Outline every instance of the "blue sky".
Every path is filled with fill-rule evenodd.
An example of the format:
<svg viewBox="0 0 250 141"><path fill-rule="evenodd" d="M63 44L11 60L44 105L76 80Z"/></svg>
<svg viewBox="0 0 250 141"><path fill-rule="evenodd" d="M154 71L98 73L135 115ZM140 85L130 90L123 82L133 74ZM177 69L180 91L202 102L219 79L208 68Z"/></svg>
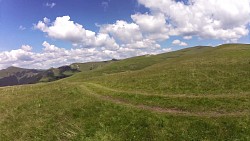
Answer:
<svg viewBox="0 0 250 141"><path fill-rule="evenodd" d="M19 48L22 44L29 44L35 47L38 47L37 51L44 40L44 35L40 32L32 30L34 24L45 17L52 19L60 16L69 15L75 22L83 24L86 29L90 29L97 32L98 28L94 24L99 24L114 23L117 19L122 20L131 21L130 15L136 12L143 12L148 10L142 6L138 6L137 0L131 0L127 1L121 0L106 1L100 0L56 0L52 1L36 0L2 0L0 4L0 44L0 51L15 49ZM53 8L46 6L46 3L57 3ZM108 7L104 8L103 2L108 2ZM65 43L51 41L63 46ZM22 26L26 28L25 30L20 30L19 27ZM66 46L70 46L71 45L66 43Z"/></svg>
<svg viewBox="0 0 250 141"><path fill-rule="evenodd" d="M235 0L230 0L226 3L222 0L218 0L216 3L212 0L175 0L92 0L0 0L0 69L13 65L27 67L42 68L57 67L75 62L98 61L116 58L120 59L135 56L146 54L154 54L161 53L198 45L207 45L214 46L225 43L239 42L240 43L249 43L250 39L248 32L249 28L250 14L250 0L242 0L240 3Z"/></svg>

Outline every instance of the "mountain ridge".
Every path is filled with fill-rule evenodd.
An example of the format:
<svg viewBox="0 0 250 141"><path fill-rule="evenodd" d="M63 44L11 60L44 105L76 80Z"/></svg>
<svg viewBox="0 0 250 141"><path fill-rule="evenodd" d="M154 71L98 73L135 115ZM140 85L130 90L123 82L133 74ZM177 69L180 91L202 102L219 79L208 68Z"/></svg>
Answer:
<svg viewBox="0 0 250 141"><path fill-rule="evenodd" d="M74 63L70 65L67 65L56 68L51 68L46 70L40 69L29 69L12 66L9 67L0 71L0 87L4 86L8 86L28 84L33 84L43 82L49 82L57 80L71 76L79 72L98 71L100 69L104 72L110 73L126 71L127 70L135 70L144 68L161 62L166 60L173 59L183 56L189 56L195 54L199 54L203 52L207 52L214 49L222 49L233 48L236 46L244 46L250 44L223 44L216 47L206 46L196 46L175 51L160 54L156 55L148 55L138 56L120 60L114 59L107 61L94 62L78 63ZM130 60L134 60L131 64Z"/></svg>
<svg viewBox="0 0 250 141"><path fill-rule="evenodd" d="M120 60L114 59L110 60L97 62L75 63L68 65L61 66L57 68L41 69L30 69L13 66L8 67L5 69L0 70L0 87L7 86L21 85L28 84L33 84L38 83L55 81L61 79L71 76L79 72L83 72L92 71L96 69L98 69L107 65L111 63L119 61Z"/></svg>

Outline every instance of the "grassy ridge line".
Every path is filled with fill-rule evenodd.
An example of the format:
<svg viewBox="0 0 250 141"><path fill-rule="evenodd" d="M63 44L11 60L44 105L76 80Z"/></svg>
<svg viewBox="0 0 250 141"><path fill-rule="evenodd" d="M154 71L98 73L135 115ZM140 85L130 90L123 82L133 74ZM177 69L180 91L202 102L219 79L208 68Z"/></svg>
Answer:
<svg viewBox="0 0 250 141"><path fill-rule="evenodd" d="M111 74L101 75L98 77L83 77L82 80L100 84L105 86L123 90L133 90L150 93L158 93L162 94L166 93L179 94L179 93L186 94L218 94L225 93L223 94L241 93L250 92L250 49L249 45L237 45L237 47L226 45L219 47L210 49L199 54L182 56L169 60L164 61L139 70L122 72L122 73Z"/></svg>
<svg viewBox="0 0 250 141"><path fill-rule="evenodd" d="M157 55L149 55L134 57L110 63L104 66L94 70L90 72L84 72L77 74L76 74L72 77L69 78L69 81L75 82L76 81L84 81L106 75L113 74L125 73L129 71L130 72L144 69L151 66L167 61L173 61L180 57L187 56L193 56L194 54L211 51L214 48L205 46L198 46L200 47L195 47L172 52L165 53Z"/></svg>

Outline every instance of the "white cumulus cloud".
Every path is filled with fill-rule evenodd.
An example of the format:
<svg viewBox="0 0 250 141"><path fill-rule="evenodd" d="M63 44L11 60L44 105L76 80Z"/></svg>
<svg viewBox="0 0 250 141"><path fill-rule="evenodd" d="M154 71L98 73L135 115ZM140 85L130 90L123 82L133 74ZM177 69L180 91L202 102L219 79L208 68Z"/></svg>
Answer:
<svg viewBox="0 0 250 141"><path fill-rule="evenodd" d="M39 21L38 23L34 25L34 28L40 30L45 33L50 37L56 39L67 41L71 42L74 47L83 47L95 48L99 50L102 49L117 51L122 48L147 49L160 49L160 46L157 41L163 38L159 32L159 37L155 36L155 38L151 37L151 36L158 34L157 31L159 31L158 26L156 31L152 31L151 33L147 34L138 24L134 23L129 23L125 21L121 20L116 21L114 24L110 24L100 25L100 29L98 33L86 29L81 25L70 20L70 16L64 16L62 17L57 17L54 22L50 22L49 18L44 18L43 21Z"/></svg>
<svg viewBox="0 0 250 141"><path fill-rule="evenodd" d="M136 14L131 16L131 17L136 24L139 25L141 31L145 34L146 38L149 38L155 40L165 40L169 38L168 34L169 30L169 28L166 22L165 18L163 14L151 15L147 14L149 13L144 14L140 14L138 13Z"/></svg>
<svg viewBox="0 0 250 141"><path fill-rule="evenodd" d="M122 59L130 57L148 54L156 54L171 51L170 47L162 49L157 46L151 48L147 47L156 44L150 41L138 42L139 45L126 44L126 45L119 47L115 50L112 48L107 48L103 47L99 48L75 48L67 49L56 46L51 44L46 41L44 41L42 45L43 47L42 52L37 53L32 51L32 47L28 45L24 45L19 49L7 51L0 52L0 69L6 68L10 66L14 66L27 68L31 68L46 69L52 67L57 67L77 62L84 62L97 61L110 60L114 58L118 59ZM98 38L104 42L106 37L101 34L98 35L103 37Z"/></svg>
<svg viewBox="0 0 250 141"><path fill-rule="evenodd" d="M164 19L169 22L168 24L171 29L168 35L187 36L198 36L202 38L212 39L233 40L237 40L242 37L248 35L249 32L247 27L249 23L250 19L250 0L241 0L240 2L236 0L189 0L187 5L182 2L178 2L173 0L138 0L139 3L150 9L152 13L164 14L166 18Z"/></svg>
<svg viewBox="0 0 250 141"><path fill-rule="evenodd" d="M179 40L175 40L171 43L174 45L183 46L187 46L188 44Z"/></svg>
<svg viewBox="0 0 250 141"><path fill-rule="evenodd" d="M39 53L32 52L32 48L26 45L16 50L0 52L0 68L9 65L13 65L41 68L46 68L52 66L58 66L76 62L86 62L91 61L106 60L114 58L120 59L139 55L160 53L172 50L171 49L161 47L161 42L166 41L171 37L182 36L182 40L190 40L194 38L212 39L223 40L229 42L236 42L241 38L248 35L249 31L248 27L250 22L250 0L240 0L240 2L235 0L189 0L185 3L174 0L138 0L138 3L148 8L150 12L146 13L136 13L131 16L131 21L117 20L115 23L99 25L100 30L95 32L87 29L82 25L71 20L69 16L56 17L55 21L45 18L34 25L34 28L45 33L47 37L72 43L73 48L67 49L55 46L45 41L43 44L43 51ZM178 46L188 46L188 44L180 40L174 40L171 44Z"/></svg>
<svg viewBox="0 0 250 141"><path fill-rule="evenodd" d="M117 46L116 41L107 34L101 33L96 34L96 33L90 30L86 30L83 26L77 23L74 23L74 21L71 21L69 16L65 16L61 17L57 17L55 21L51 23L49 19L45 17L43 21L39 21L33 28L38 29L46 33L50 37L56 39L58 39L71 42L74 46L87 47L102 47L117 48L118 44Z"/></svg>
<svg viewBox="0 0 250 141"><path fill-rule="evenodd" d="M22 45L21 48L22 50L27 51L31 51L33 48L31 46L27 45Z"/></svg>
<svg viewBox="0 0 250 141"><path fill-rule="evenodd" d="M194 37L190 36L184 36L183 39L188 40L190 40Z"/></svg>
<svg viewBox="0 0 250 141"><path fill-rule="evenodd" d="M116 21L116 23L114 24L102 25L100 31L100 32L109 34L113 37L118 41L121 41L123 43L130 43L142 40L143 38L142 34L138 25L134 23L128 23L125 21Z"/></svg>

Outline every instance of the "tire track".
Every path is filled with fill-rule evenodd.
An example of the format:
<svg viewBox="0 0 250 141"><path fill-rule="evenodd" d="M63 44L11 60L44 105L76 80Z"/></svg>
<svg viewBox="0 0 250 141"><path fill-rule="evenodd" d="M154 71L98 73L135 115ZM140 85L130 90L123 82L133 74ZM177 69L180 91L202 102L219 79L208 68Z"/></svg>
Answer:
<svg viewBox="0 0 250 141"><path fill-rule="evenodd" d="M226 94L220 95L191 95L183 94L169 95L153 94L139 92L127 91L119 90L103 86L103 85L93 83L85 82L85 83L97 88L106 90L114 92L124 93L131 94L139 95L150 96L164 97L171 98L207 98L211 99L218 98L250 98L250 94L230 94L224 95Z"/></svg>
<svg viewBox="0 0 250 141"><path fill-rule="evenodd" d="M141 104L133 104L128 101L122 99L114 98L110 96L106 96L99 94L96 93L88 88L84 85L80 85L81 88L88 92L87 95L109 102L116 104L133 108L141 110L145 110L156 113L165 114L176 115L181 116L185 116L204 117L224 117L228 116L233 117L239 117L250 116L250 115L245 112L233 112L229 113L211 112L194 112L184 111L179 109L167 108L163 108L154 106L150 106Z"/></svg>

